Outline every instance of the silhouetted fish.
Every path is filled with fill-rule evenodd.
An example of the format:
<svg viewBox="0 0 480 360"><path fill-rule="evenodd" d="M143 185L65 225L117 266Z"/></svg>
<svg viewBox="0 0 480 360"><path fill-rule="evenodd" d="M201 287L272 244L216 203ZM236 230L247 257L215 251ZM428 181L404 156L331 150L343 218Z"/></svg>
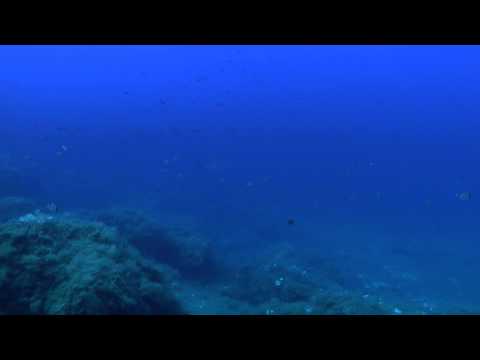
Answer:
<svg viewBox="0 0 480 360"><path fill-rule="evenodd" d="M460 200L464 201L471 200L471 196L472 196L470 192L463 192L461 193L457 193L456 195Z"/></svg>
<svg viewBox="0 0 480 360"><path fill-rule="evenodd" d="M46 206L46 209L51 212L56 213L58 212L58 208L56 204L55 203L51 203Z"/></svg>

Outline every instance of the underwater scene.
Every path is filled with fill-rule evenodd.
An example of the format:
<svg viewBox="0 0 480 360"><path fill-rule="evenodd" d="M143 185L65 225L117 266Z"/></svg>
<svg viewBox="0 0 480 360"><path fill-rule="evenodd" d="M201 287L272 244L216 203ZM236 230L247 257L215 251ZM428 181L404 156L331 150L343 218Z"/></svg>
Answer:
<svg viewBox="0 0 480 360"><path fill-rule="evenodd" d="M480 314L480 204L476 189L480 184L480 46L333 45L0 45L0 314L5 315L158 315L169 314L216 315L411 315Z"/></svg>

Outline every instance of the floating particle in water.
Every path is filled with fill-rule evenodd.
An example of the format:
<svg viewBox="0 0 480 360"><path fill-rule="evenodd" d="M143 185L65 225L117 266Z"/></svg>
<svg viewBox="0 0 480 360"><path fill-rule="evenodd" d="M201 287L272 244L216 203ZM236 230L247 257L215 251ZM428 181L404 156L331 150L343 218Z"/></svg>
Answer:
<svg viewBox="0 0 480 360"><path fill-rule="evenodd" d="M287 220L288 225L294 225L295 224L295 220L292 218L291 218Z"/></svg>
<svg viewBox="0 0 480 360"><path fill-rule="evenodd" d="M471 200L472 195L471 192L461 192L463 193L458 193L456 194L457 198L463 201L466 201Z"/></svg>
<svg viewBox="0 0 480 360"><path fill-rule="evenodd" d="M198 76L195 78L195 82L199 83L204 82L208 80L208 77L206 76Z"/></svg>
<svg viewBox="0 0 480 360"><path fill-rule="evenodd" d="M399 315L403 313L403 311L398 308L394 308L393 311L393 313Z"/></svg>

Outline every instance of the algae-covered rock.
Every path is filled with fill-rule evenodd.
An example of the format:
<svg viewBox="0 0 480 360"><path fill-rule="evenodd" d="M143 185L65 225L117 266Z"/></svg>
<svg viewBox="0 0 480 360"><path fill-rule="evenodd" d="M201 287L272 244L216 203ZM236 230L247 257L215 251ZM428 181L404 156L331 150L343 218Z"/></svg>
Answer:
<svg viewBox="0 0 480 360"><path fill-rule="evenodd" d="M11 196L9 197L4 197L0 198L0 222L2 222L32 212L36 208L36 204L31 200L21 197L17 197Z"/></svg>
<svg viewBox="0 0 480 360"><path fill-rule="evenodd" d="M314 314L386 314L391 313L390 309L383 305L383 301L372 296L366 297L357 292L345 289L335 281L330 281L321 269L304 268L304 263L294 256L289 260L282 256L275 256L276 252L272 252L272 260L262 264L258 259L240 269L230 283L221 290L221 294L238 301L244 302L257 309L257 313L270 315L281 314L309 315Z"/></svg>
<svg viewBox="0 0 480 360"><path fill-rule="evenodd" d="M99 223L37 213L4 223L0 227L0 307L6 314L169 314L183 312L173 293L174 272L166 267L147 261L136 251L121 241L115 229Z"/></svg>
<svg viewBox="0 0 480 360"><path fill-rule="evenodd" d="M120 234L126 238L128 242L140 250L142 254L163 263L165 263L179 270L181 274L188 278L205 280L213 278L219 273L219 265L212 252L212 248L210 242L181 228L167 227L162 225L151 217L141 211L126 209L112 209L98 214L96 219L106 224L117 228Z"/></svg>
<svg viewBox="0 0 480 360"><path fill-rule="evenodd" d="M377 315L392 314L391 310L387 307L373 301L368 301L352 293L340 292L333 292L328 291L318 294L307 301L284 302L274 299L259 306L257 313L271 315Z"/></svg>

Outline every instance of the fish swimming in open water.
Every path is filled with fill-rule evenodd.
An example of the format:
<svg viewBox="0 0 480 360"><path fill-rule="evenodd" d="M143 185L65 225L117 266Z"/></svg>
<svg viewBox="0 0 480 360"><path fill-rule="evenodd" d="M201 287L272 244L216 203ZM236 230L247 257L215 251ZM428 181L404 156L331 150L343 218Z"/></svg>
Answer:
<svg viewBox="0 0 480 360"><path fill-rule="evenodd" d="M457 192L456 197L459 199L463 201L466 201L471 200L472 195L471 194L470 192L461 192L463 193L458 193Z"/></svg>

